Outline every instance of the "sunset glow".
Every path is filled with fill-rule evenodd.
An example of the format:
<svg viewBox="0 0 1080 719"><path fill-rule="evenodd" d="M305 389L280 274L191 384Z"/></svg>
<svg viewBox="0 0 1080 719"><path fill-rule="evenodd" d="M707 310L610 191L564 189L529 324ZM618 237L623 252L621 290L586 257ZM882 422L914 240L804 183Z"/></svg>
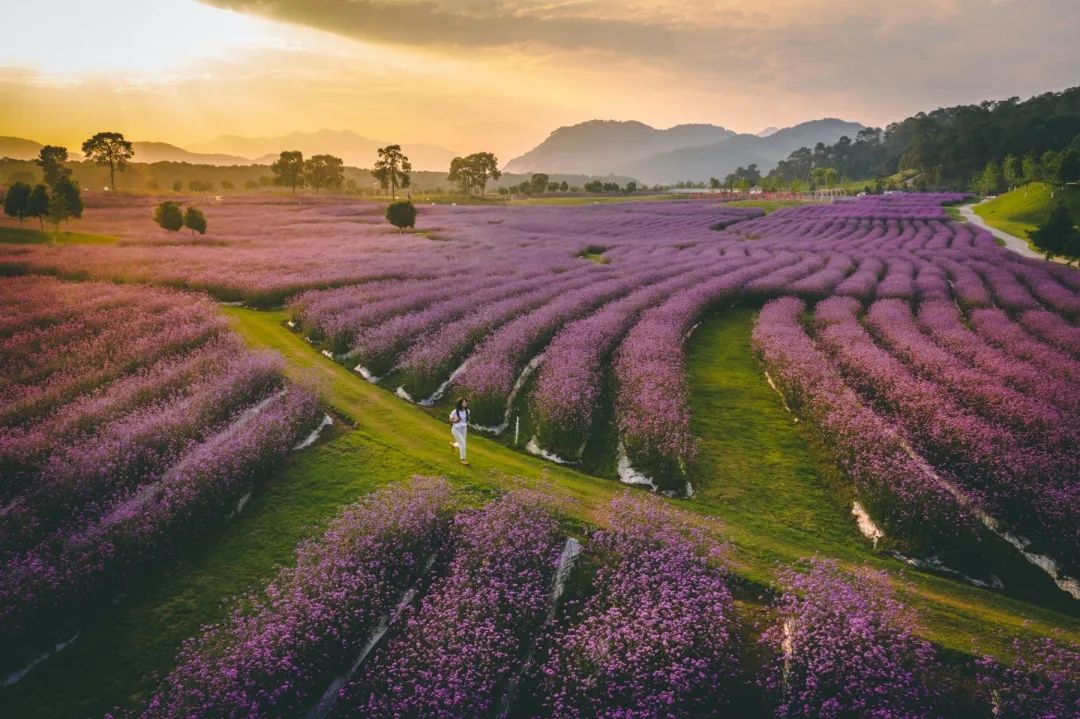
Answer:
<svg viewBox="0 0 1080 719"><path fill-rule="evenodd" d="M130 137L196 145L226 132L255 136L325 128L350 129L369 137L438 143L460 152L485 147L507 157L533 146L557 126L593 118L636 119L661 127L683 122L712 122L746 133L828 115L878 125L932 105L1031 93L1068 84L1080 66L1079 29L1069 1L916 0L910 3L794 0L752 5L737 2L645 3L503 3L344 1L161 0L101 2L18 3L6 11L9 26L23 29L0 46L0 134L73 144L100 125L121 127Z"/></svg>

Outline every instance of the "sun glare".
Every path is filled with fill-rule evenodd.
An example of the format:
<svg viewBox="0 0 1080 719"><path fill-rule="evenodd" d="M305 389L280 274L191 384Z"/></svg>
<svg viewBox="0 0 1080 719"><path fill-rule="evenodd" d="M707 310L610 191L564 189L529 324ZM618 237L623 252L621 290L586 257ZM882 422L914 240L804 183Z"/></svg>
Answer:
<svg viewBox="0 0 1080 719"><path fill-rule="evenodd" d="M248 15L214 8L189 0L105 0L93 3L75 0L45 3L31 2L16 3L5 10L10 31L0 47L0 68L30 69L57 81L109 73L138 78L151 73L173 72L196 69L201 62L230 57L246 49L284 46L280 25Z"/></svg>

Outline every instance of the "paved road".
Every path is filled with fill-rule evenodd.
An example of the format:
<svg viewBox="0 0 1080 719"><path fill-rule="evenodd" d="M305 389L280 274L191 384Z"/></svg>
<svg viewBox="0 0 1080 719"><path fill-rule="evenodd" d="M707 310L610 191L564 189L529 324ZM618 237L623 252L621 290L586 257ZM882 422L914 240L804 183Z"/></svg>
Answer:
<svg viewBox="0 0 1080 719"><path fill-rule="evenodd" d="M974 204L966 204L959 207L960 212L967 221L985 229L993 235L1005 242L1006 248L1023 256L1031 258L1042 259L1042 255L1031 248L1025 240L1003 231L987 225L984 220L973 211Z"/></svg>

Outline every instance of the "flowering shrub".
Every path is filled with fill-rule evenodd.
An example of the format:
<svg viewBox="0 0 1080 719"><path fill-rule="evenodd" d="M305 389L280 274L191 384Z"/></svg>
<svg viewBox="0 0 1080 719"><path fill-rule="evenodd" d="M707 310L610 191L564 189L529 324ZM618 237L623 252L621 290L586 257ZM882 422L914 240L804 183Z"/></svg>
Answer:
<svg viewBox="0 0 1080 719"><path fill-rule="evenodd" d="M203 716L228 717L286 717L302 715L313 707L334 674L344 671L383 615L389 614L407 587L417 581L428 559L436 554L448 539L449 486L444 480L415 477L410 483L386 488L343 510L321 538L304 542L298 547L296 565L282 569L263 593L253 595L222 624L205 627L200 635L185 643L176 666L140 715L145 718Z"/></svg>
<svg viewBox="0 0 1080 719"><path fill-rule="evenodd" d="M550 600L551 578L561 549L558 525L533 496L509 494L480 510L461 514L454 523L457 541L447 576L437 583L409 617L401 632L378 650L344 691L344 716L473 718L488 713L522 657L530 637L540 625Z"/></svg>
<svg viewBox="0 0 1080 719"><path fill-rule="evenodd" d="M786 591L779 603L779 619L763 634L763 640L779 655L762 682L777 700L776 717L816 719L916 719L936 717L935 705L940 700L930 687L940 668L930 644L914 635L915 619L912 613L894 597L887 575L866 568L849 575L832 561L812 560L807 574L784 570L780 577Z"/></svg>
<svg viewBox="0 0 1080 719"><path fill-rule="evenodd" d="M832 455L854 483L857 497L886 532L930 551L954 540L957 531L968 523L956 497L906 451L903 440L888 422L865 404L840 375L838 370L816 346L799 321L806 304L792 297L769 302L762 310L753 330L752 341L770 376L791 406L803 417L810 420Z"/></svg>
<svg viewBox="0 0 1080 719"><path fill-rule="evenodd" d="M59 532L38 545L7 560L0 575L0 640L8 640L34 629L70 622L75 606L90 606L121 589L134 572L172 553L188 539L200 535L231 512L240 498L277 466L296 440L312 427L321 413L314 394L292 387L245 411L236 421L184 455L159 481L137 488L112 505L106 514L83 526Z"/></svg>
<svg viewBox="0 0 1080 719"><path fill-rule="evenodd" d="M0 491L4 522L0 523L0 641L11 641L41 632L60 631L73 620L73 606L89 607L120 589L135 570L173 551L186 537L221 519L316 421L317 403L308 392L286 387L277 356L245 350L212 304L192 294L142 287L63 282L38 276L0 282L0 305L21 307L5 324L0 343L0 363L9 379L0 390Z"/></svg>
<svg viewBox="0 0 1080 719"><path fill-rule="evenodd" d="M991 715L997 719L1057 719L1080 716L1080 647L1048 638L1026 641L1014 640L1011 645L1012 652L1004 665L987 656L977 661L980 688Z"/></svg>
<svg viewBox="0 0 1080 719"><path fill-rule="evenodd" d="M733 683L737 662L733 631L735 618L733 601L721 573L712 565L721 549L701 532L689 529L675 512L656 499L625 496L611 502L610 529L595 533L586 548L599 564L592 591L580 606L572 606L545 640L549 655L537 672L535 693L544 710L541 715L571 719L598 717L612 718L689 717L720 715Z"/></svg>

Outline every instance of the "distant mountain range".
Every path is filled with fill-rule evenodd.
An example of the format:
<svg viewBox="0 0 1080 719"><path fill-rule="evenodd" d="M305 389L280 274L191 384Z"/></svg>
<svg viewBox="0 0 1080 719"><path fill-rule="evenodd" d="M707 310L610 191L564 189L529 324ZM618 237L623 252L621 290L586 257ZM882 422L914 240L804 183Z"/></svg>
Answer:
<svg viewBox="0 0 1080 719"><path fill-rule="evenodd" d="M544 172L550 174L633 177L648 184L673 183L683 180L704 181L712 177L723 178L738 167L755 163L764 174L798 147L835 143L843 134L853 138L863 125L827 117L782 129L768 128L757 134L739 134L720 126L705 124L684 124L661 130L640 122L595 120L557 129L537 147L507 163L503 170L508 173ZM133 141L135 163L173 162L220 166L267 165L274 161L282 150L299 150L306 156L328 153L342 158L346 166L370 168L376 158L378 148L388 143L347 131L323 130L315 132L297 132L275 137L243 137L229 134L186 149L166 142ZM403 143L402 147L416 171L427 170L445 172L456 153L440 145ZM36 158L42 144L25 138L0 137L0 156L23 160ZM77 147L68 149L73 160L82 159Z"/></svg>
<svg viewBox="0 0 1080 719"><path fill-rule="evenodd" d="M737 133L716 125L679 125L663 131L635 121L590 121L556 130L539 146L507 163L506 172L563 172L601 175L609 173L633 176L646 183L673 183L683 180L704 181L711 177L722 178L738 167L756 163L762 172L766 172L796 149L818 143L833 144L843 135L853 138L863 125L828 117L775 131L771 127L757 135Z"/></svg>
<svg viewBox="0 0 1080 719"><path fill-rule="evenodd" d="M133 141L134 161L142 163L171 162L225 166L250 165L267 165L276 160L282 150L299 150L306 156L317 154L332 154L342 158L347 166L369 168L375 161L378 148L390 143L364 137L350 131L323 130L309 133L294 132L284 136L254 138L226 135L206 143L187 149L163 142ZM438 145L418 143L402 145L404 152L411 159L414 169L445 171L456 153ZM32 140L13 137L0 137L0 157L24 160L36 158L43 144ZM83 157L77 147L68 147L71 159L78 160Z"/></svg>

